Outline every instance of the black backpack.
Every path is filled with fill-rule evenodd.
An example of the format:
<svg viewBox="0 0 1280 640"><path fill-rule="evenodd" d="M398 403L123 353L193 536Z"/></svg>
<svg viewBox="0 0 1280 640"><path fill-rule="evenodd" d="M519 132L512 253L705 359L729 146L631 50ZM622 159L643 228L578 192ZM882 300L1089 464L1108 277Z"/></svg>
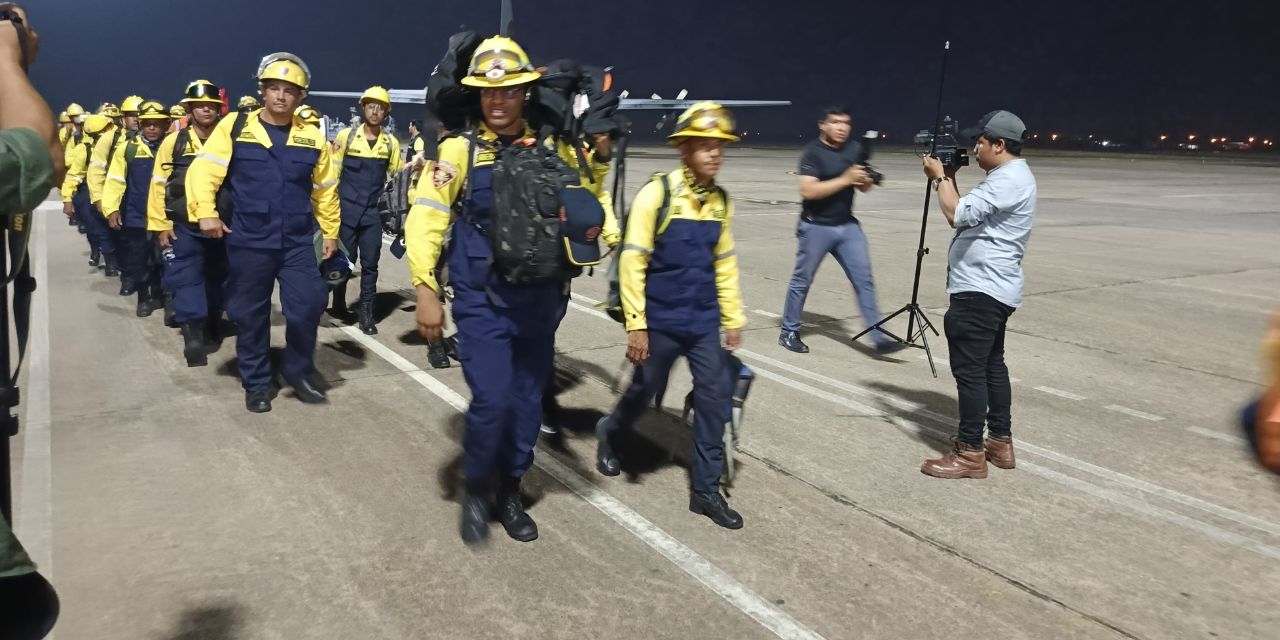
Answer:
<svg viewBox="0 0 1280 640"><path fill-rule="evenodd" d="M190 224L187 209L187 201L185 191L185 175L193 159L185 155L184 151L190 142L191 126L179 130L176 135L172 159L167 168L171 171L165 185L165 212L168 219L175 223ZM230 223L233 205L228 186L224 182L216 194L216 204L220 219L226 224ZM234 112L230 117L235 118L230 136L233 144L243 131L247 119Z"/></svg>
<svg viewBox="0 0 1280 640"><path fill-rule="evenodd" d="M564 162L556 152L533 140L516 141L498 152L493 168L493 206L488 233L491 246L493 267L509 282L517 284L532 284L568 280L581 274L582 267L571 263L567 257L561 225L564 203L561 196L566 189L581 188L580 174ZM601 208L597 224L603 224L603 212Z"/></svg>

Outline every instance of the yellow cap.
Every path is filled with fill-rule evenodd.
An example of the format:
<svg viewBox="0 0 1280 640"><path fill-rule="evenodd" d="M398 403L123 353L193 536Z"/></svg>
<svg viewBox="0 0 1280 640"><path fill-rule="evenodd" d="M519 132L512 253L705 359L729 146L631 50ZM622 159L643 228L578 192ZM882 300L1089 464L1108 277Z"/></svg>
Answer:
<svg viewBox="0 0 1280 640"><path fill-rule="evenodd" d="M492 88L522 85L536 80L542 76L532 65L524 50L512 39L502 36L493 36L481 42L472 57L468 70L468 75L461 80L464 85L483 88Z"/></svg>
<svg viewBox="0 0 1280 640"><path fill-rule="evenodd" d="M140 105L139 112L139 120L169 120L170 116L168 110L160 102L153 100L147 100Z"/></svg>
<svg viewBox="0 0 1280 640"><path fill-rule="evenodd" d="M719 103L708 101L703 101L694 104L679 116L672 134L667 137L670 144L678 143L680 138L691 138L696 137L718 139L736 143L740 138L735 135L736 123L731 113Z"/></svg>
<svg viewBox="0 0 1280 640"><path fill-rule="evenodd" d="M98 113L109 118L119 118L122 114L120 109L113 103L106 102L102 104L99 109Z"/></svg>
<svg viewBox="0 0 1280 640"><path fill-rule="evenodd" d="M91 136L97 136L101 134L113 125L111 118L102 114L91 114L85 118L83 129L84 133Z"/></svg>
<svg viewBox="0 0 1280 640"><path fill-rule="evenodd" d="M367 101L373 101L380 102L386 105L389 112L391 106L391 102L388 90L380 86L375 86L367 88L358 101L362 105Z"/></svg>
<svg viewBox="0 0 1280 640"><path fill-rule="evenodd" d="M77 103L72 103L67 106L65 113L71 118L74 118L85 115L85 111L82 106Z"/></svg>
<svg viewBox="0 0 1280 640"><path fill-rule="evenodd" d="M300 105L295 111L295 115L306 123L314 125L319 125L321 118L321 114L315 109L308 105Z"/></svg>
<svg viewBox="0 0 1280 640"><path fill-rule="evenodd" d="M308 66L298 57L285 51L266 55L261 61L256 78L260 81L279 80L289 82L303 89L309 88L311 76Z"/></svg>
<svg viewBox="0 0 1280 640"><path fill-rule="evenodd" d="M59 124L69 124L72 122L66 111L64 111L59 113L58 119Z"/></svg>
<svg viewBox="0 0 1280 640"><path fill-rule="evenodd" d="M144 100L140 96L132 95L125 98L120 105L120 111L123 113L138 113Z"/></svg>
<svg viewBox="0 0 1280 640"><path fill-rule="evenodd" d="M237 104L237 109L241 111L251 110L260 108L260 103L255 97L246 95L240 98Z"/></svg>
<svg viewBox="0 0 1280 640"><path fill-rule="evenodd" d="M170 107L169 112L170 116L174 118L181 118L187 115L186 109L180 105L175 105Z"/></svg>

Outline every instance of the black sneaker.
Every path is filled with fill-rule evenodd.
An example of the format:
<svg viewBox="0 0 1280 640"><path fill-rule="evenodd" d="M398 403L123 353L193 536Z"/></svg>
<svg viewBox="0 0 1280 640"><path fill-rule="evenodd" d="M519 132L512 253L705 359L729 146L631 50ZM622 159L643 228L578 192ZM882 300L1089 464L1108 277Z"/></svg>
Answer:
<svg viewBox="0 0 1280 640"><path fill-rule="evenodd" d="M246 391L246 409L251 412L256 413L265 413L271 411L271 394L269 390L263 389L264 390Z"/></svg>
<svg viewBox="0 0 1280 640"><path fill-rule="evenodd" d="M526 513L522 504L517 481L514 490L506 489L499 492L496 508L497 519L503 526L509 537L522 542L529 542L538 538L538 530L535 521Z"/></svg>
<svg viewBox="0 0 1280 640"><path fill-rule="evenodd" d="M427 358L428 362L432 368L437 369L450 368L451 364L447 349L446 343L442 340L436 342L428 343L427 350Z"/></svg>
<svg viewBox="0 0 1280 640"><path fill-rule="evenodd" d="M614 452L611 445L611 435L616 429L609 415L598 420L595 430L597 438L597 457L596 462L597 470L603 475L612 477L620 475L620 461Z"/></svg>
<svg viewBox="0 0 1280 640"><path fill-rule="evenodd" d="M489 516L490 510L486 500L483 495L469 492L464 499L460 516L460 535L464 543L471 545L484 543L488 540L489 526Z"/></svg>
<svg viewBox="0 0 1280 640"><path fill-rule="evenodd" d="M798 332L792 331L783 331L780 335L778 343L788 350L797 353L809 353L809 348L800 338Z"/></svg>

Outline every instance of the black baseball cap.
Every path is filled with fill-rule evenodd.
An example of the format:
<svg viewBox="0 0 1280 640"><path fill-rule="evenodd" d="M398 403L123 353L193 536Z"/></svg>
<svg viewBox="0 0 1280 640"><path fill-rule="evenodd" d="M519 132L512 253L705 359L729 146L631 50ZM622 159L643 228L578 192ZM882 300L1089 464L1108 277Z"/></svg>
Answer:
<svg viewBox="0 0 1280 640"><path fill-rule="evenodd" d="M972 139L984 134L989 139L1007 139L1022 142L1024 137L1026 128L1022 120L1012 113L1004 110L996 110L985 114L974 127L965 129L960 133L966 137Z"/></svg>

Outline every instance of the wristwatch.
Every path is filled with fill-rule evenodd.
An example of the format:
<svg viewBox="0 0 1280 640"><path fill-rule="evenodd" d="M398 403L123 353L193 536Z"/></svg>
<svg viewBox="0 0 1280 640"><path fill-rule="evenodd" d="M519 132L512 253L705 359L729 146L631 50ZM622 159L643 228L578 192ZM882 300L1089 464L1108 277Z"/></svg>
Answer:
<svg viewBox="0 0 1280 640"><path fill-rule="evenodd" d="M932 180L932 187L936 192L939 188L941 183L951 178L945 176L938 178Z"/></svg>

